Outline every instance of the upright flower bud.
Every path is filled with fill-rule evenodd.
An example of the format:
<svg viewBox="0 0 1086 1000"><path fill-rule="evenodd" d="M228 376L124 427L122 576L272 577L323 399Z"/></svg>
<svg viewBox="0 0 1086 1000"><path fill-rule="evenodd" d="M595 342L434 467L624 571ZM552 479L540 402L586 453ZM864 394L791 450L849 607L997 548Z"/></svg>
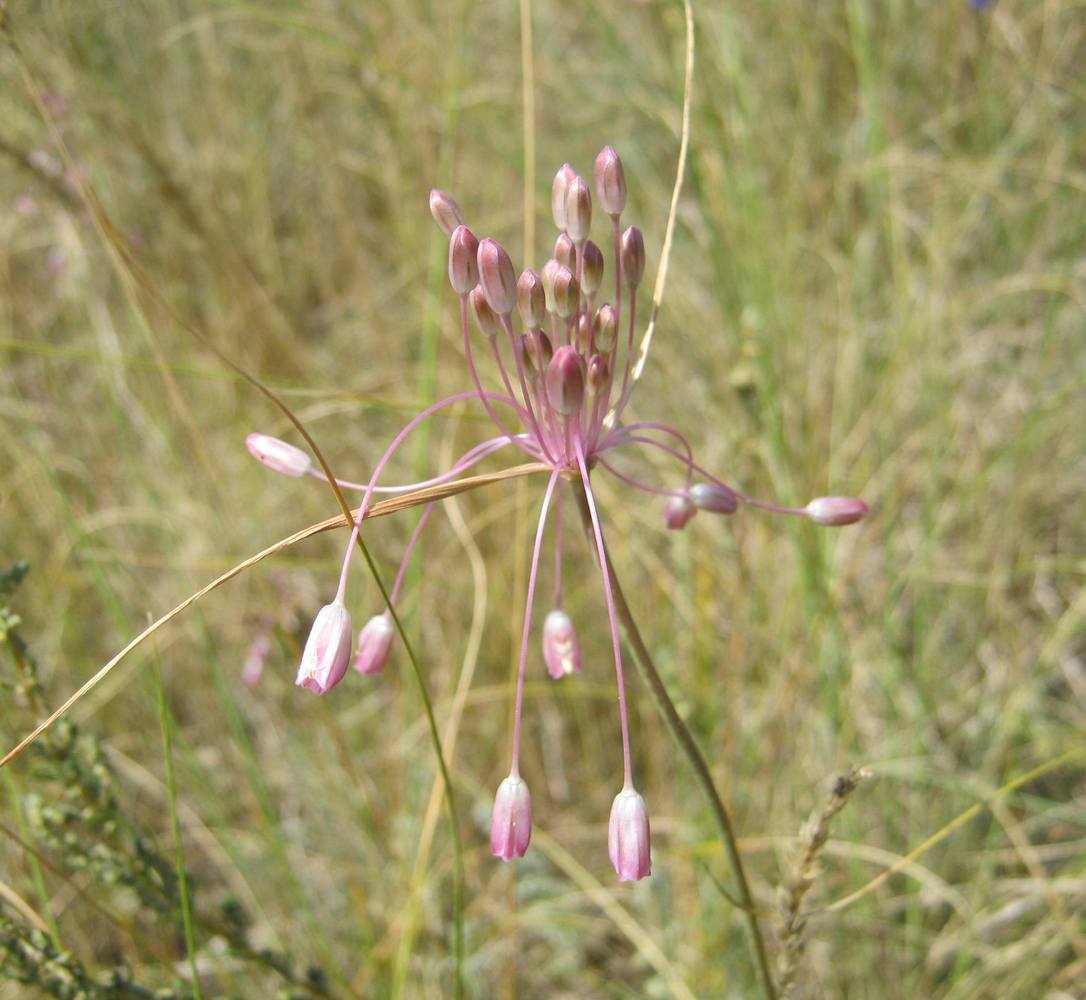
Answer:
<svg viewBox="0 0 1086 1000"><path fill-rule="evenodd" d="M616 342L617 324L614 310L610 304L605 303L597 311L593 321L593 344L597 350L606 353L612 350Z"/></svg>
<svg viewBox="0 0 1086 1000"><path fill-rule="evenodd" d="M496 795L491 822L491 843L492 853L506 861L524 856L529 845L531 834L531 803L527 784L517 775L511 774L501 782Z"/></svg>
<svg viewBox="0 0 1086 1000"><path fill-rule="evenodd" d="M600 354L594 354L589 360L587 368L587 382L590 391L595 394L602 390L607 384L609 369L607 358Z"/></svg>
<svg viewBox="0 0 1086 1000"><path fill-rule="evenodd" d="M584 361L572 346L561 346L555 352L546 372L546 386L550 405L559 414L568 416L578 413L583 402L585 383Z"/></svg>
<svg viewBox="0 0 1086 1000"><path fill-rule="evenodd" d="M534 384L539 378L540 370L536 362L536 354L531 334L525 333L517 336L514 342L515 351L521 367L528 382Z"/></svg>
<svg viewBox="0 0 1086 1000"><path fill-rule="evenodd" d="M478 258L479 282L485 293L489 304L496 313L503 316L510 314L517 304L517 279L512 263L505 249L493 239L486 238L478 245Z"/></svg>
<svg viewBox="0 0 1086 1000"><path fill-rule="evenodd" d="M580 292L578 283L573 271L559 264L555 271L553 290L554 310L561 319L568 319L577 312L580 302Z"/></svg>
<svg viewBox="0 0 1086 1000"><path fill-rule="evenodd" d="M533 350L536 356L536 364L542 374L550 363L553 357L553 349L551 341L548 335L541 330L536 330L533 340Z"/></svg>
<svg viewBox="0 0 1086 1000"><path fill-rule="evenodd" d="M459 295L467 294L478 284L479 278L477 259L479 245L473 233L465 225L459 225L453 232L450 238L448 271L451 285Z"/></svg>
<svg viewBox="0 0 1086 1000"><path fill-rule="evenodd" d="M697 483L688 490L689 498L697 508L715 513L734 514L738 507L738 501L734 493L715 484L705 483Z"/></svg>
<svg viewBox="0 0 1086 1000"><path fill-rule="evenodd" d="M868 505L862 499L850 497L823 497L812 500L806 507L807 516L813 523L823 526L843 526L857 522L867 515L869 511Z"/></svg>
<svg viewBox="0 0 1086 1000"><path fill-rule="evenodd" d="M591 224L591 196L587 183L579 176L575 176L570 183L566 196L566 229L574 243L581 243L588 237Z"/></svg>
<svg viewBox="0 0 1086 1000"><path fill-rule="evenodd" d="M563 610L555 609L547 614L542 632L543 656L549 675L556 680L573 673L581 673L581 653L576 633L571 618Z"/></svg>
<svg viewBox="0 0 1086 1000"><path fill-rule="evenodd" d="M620 158L612 146L606 145L597 156L594 165L594 181L600 205L609 216L616 217L624 210L627 194L624 172Z"/></svg>
<svg viewBox="0 0 1086 1000"><path fill-rule="evenodd" d="M323 607L316 617L305 646L296 679L296 684L318 694L325 694L342 679L348 667L351 650L351 617L343 604L337 601Z"/></svg>
<svg viewBox="0 0 1086 1000"><path fill-rule="evenodd" d="M576 252L575 245L569 236L564 232L557 237L554 245L553 256L558 262L572 270L575 270L576 264Z"/></svg>
<svg viewBox="0 0 1086 1000"><path fill-rule="evenodd" d="M664 516L665 527L670 530L682 530L696 514L698 508L686 494L679 496L674 496L669 499L665 507Z"/></svg>
<svg viewBox="0 0 1086 1000"><path fill-rule="evenodd" d="M517 303L519 312L526 329L535 329L541 327L546 317L546 298L542 279L536 272L527 268L520 276L517 286Z"/></svg>
<svg viewBox="0 0 1086 1000"><path fill-rule="evenodd" d="M649 820L646 805L641 795L631 788L625 788L615 797L610 815L608 841L609 857L620 881L636 881L651 874Z"/></svg>
<svg viewBox="0 0 1086 1000"><path fill-rule="evenodd" d="M577 175L571 166L566 162L556 174L552 186L552 214L555 225L560 230L565 231L567 223L566 216L566 198L570 184Z"/></svg>
<svg viewBox="0 0 1086 1000"><path fill-rule="evenodd" d="M251 433L246 437L245 442L248 451L260 462L278 473L294 478L302 477L311 468L311 460L308 454L300 449L281 440L261 433Z"/></svg>
<svg viewBox="0 0 1086 1000"><path fill-rule="evenodd" d="M371 617L360 631L358 638L358 646L353 668L364 675L373 675L381 672L387 662L392 642L395 636L395 628L387 612Z"/></svg>
<svg viewBox="0 0 1086 1000"><path fill-rule="evenodd" d="M623 234L621 242L621 254L625 281L628 287L635 288L640 284L644 273L646 259L643 237L638 227L629 227Z"/></svg>
<svg viewBox="0 0 1086 1000"><path fill-rule="evenodd" d="M468 295L473 314L480 329L489 339L498 335L502 329L500 319L491 307L482 286L475 286Z"/></svg>
<svg viewBox="0 0 1086 1000"><path fill-rule="evenodd" d="M429 200L429 205L432 216L439 227L446 236L450 238L457 227L465 224L465 220L459 207L453 198L445 192L433 188L430 193Z"/></svg>
<svg viewBox="0 0 1086 1000"><path fill-rule="evenodd" d="M597 292L601 285L604 272L604 258L601 250L593 241L587 240L582 249L583 260L582 279L582 288L586 295L591 296Z"/></svg>
<svg viewBox="0 0 1086 1000"><path fill-rule="evenodd" d="M544 288L546 308L548 312L556 312L556 306L554 296L554 290L555 280L559 269L562 265L555 259L551 258L544 264L541 274L541 278Z"/></svg>

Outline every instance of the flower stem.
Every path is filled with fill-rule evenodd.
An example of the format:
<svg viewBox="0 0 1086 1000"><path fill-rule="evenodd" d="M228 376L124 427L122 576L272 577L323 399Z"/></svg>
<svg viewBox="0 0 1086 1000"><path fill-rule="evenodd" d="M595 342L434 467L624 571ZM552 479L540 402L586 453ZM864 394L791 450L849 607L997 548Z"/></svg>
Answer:
<svg viewBox="0 0 1086 1000"><path fill-rule="evenodd" d="M708 765L693 736L675 708L635 622L613 568L609 555L604 548L616 613L638 670L647 684L653 700L669 731L691 768L709 803L736 882L738 900L745 915L763 995L768 1000L775 1000L776 994L764 940L730 816L715 786ZM595 541L591 514L585 489L582 483L575 491L584 528L591 543Z"/></svg>

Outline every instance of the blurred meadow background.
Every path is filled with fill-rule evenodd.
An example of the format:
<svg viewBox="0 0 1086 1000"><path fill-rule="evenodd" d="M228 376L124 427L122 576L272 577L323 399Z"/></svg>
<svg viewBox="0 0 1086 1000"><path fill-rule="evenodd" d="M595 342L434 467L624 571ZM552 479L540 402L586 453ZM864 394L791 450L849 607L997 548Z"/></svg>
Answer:
<svg viewBox="0 0 1086 1000"><path fill-rule="evenodd" d="M1086 589L1086 255L1086 7L1077 0L1007 0L977 11L965 0L738 0L694 5L698 41L687 171L656 340L632 410L687 432L702 462L750 493L800 504L821 493L861 494L873 507L867 522L835 532L748 511L664 532L661 503L601 477L598 487L614 561L657 663L732 810L775 963L778 891L793 869L800 829L849 764L871 771L833 823L811 894L796 997L1086 998ZM468 388L441 236L426 210L431 186L453 191L473 227L537 268L550 253L550 177L566 159L584 174L605 141L619 150L654 280L680 143L685 33L681 2L460 2L10 0L0 84L0 558L32 568L1 595L0 734L6 751L150 621L238 561L338 509L319 482L277 478L244 451L252 429L300 441L279 413L190 336L180 318L283 395L341 475L364 479L396 430L429 400ZM255 566L162 629L74 707L66 722L0 774L0 996L191 996L194 964L205 996L449 997L453 849L419 697L399 642L381 677L351 676L320 700L292 685L312 614L333 595L343 533L320 535ZM606 819L621 773L613 678L599 576L567 504L567 605L583 638L585 674L550 683L533 639L524 764L536 815L530 854L510 866L490 857L487 817L507 760L512 681L540 483L530 478L463 495L431 521L402 603L452 761L466 869L466 990L471 997L736 998L759 996L742 918L720 892L730 879L705 802L635 675L631 686L635 771L653 817L654 875L620 886L606 858ZM479 412L464 407L435 422L394 462L393 481L426 477L489 431ZM390 579L417 515L408 511L364 532L383 573ZM375 586L357 559L348 601L357 624L381 608ZM240 678L255 641L270 650L258 685ZM824 910L905 859L890 876L842 909ZM525 178L535 237L525 253ZM189 877L177 883L174 823ZM32 655L42 690L25 682Z"/></svg>

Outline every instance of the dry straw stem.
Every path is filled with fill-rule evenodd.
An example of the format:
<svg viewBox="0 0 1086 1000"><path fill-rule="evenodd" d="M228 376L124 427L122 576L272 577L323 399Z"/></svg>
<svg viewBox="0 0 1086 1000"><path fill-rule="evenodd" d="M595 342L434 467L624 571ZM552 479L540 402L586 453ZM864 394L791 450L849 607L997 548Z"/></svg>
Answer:
<svg viewBox="0 0 1086 1000"><path fill-rule="evenodd" d="M852 767L835 780L829 797L821 810L814 812L799 834L799 849L792 872L779 891L781 915L779 995L784 999L792 995L797 971L805 944L806 919L801 915L802 902L818 874L818 860L828 839L831 821L844 807L851 795L870 772L862 768Z"/></svg>

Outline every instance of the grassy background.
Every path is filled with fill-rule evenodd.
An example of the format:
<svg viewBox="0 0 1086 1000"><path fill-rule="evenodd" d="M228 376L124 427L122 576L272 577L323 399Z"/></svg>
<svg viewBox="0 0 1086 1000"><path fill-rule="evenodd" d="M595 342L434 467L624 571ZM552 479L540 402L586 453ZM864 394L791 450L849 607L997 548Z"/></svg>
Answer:
<svg viewBox="0 0 1086 1000"><path fill-rule="evenodd" d="M617 566L666 679L732 804L760 902L771 912L801 824L849 762L874 771L835 824L812 906L854 890L999 785L1079 744L1086 719L1084 426L1086 8L1074 0L1006 1L980 16L960 2L739 0L696 5L698 43L689 170L656 346L634 405L639 418L669 420L689 434L702 461L751 493L797 503L827 492L862 494L875 509L868 523L835 534L751 513L664 533L658 503L600 481ZM398 426L429 399L467 387L440 240L425 207L430 186L453 190L478 234L493 233L523 262L524 143L519 9L516 4L310 2L12 0L12 26L75 162L64 164L6 49L0 61L0 555L34 563L19 609L57 701L154 617L246 555L336 509L319 484L276 479L244 453L248 430L287 434L284 421L131 283L82 205L72 173L84 176L161 299L285 395L342 474L364 476ZM151 660L160 661L172 719L180 825L199 894L235 893L255 918L255 936L324 966L338 995L440 997L448 991L450 840L434 798L434 761L401 650L380 679L351 678L324 700L291 686L311 615L333 592L342 538L321 536L249 572L173 624L76 707L75 718L105 739L131 809L169 845L169 808ZM727 876L706 808L639 685L633 684L635 769L654 818L654 876L633 887L616 885L605 854L605 822L621 766L599 577L569 516L568 598L585 646L586 673L574 683L547 684L537 657L527 701L526 770L536 809L532 852L512 867L490 858L486 830L491 797L506 765L511 682L538 486L534 480L460 498L429 530L403 605L444 723L458 678L473 671L453 761L467 861L468 981L476 997L750 997L754 985L741 922L713 885ZM1081 997L1086 971L1086 791L1081 764L1055 770L979 815L851 908L810 919L804 995L883 998ZM654 276L676 161L684 40L680 3L533 4L537 267L548 253L550 175L567 158L583 173L604 141L621 151ZM0 879L57 920L65 945L90 965L127 961L147 980L166 974L48 873L37 890L24 853L0 844ZM440 422L397 462L396 476L425 475L488 431L467 411ZM270 996L268 981L240 978L204 948L209 995ZM402 515L367 534L384 571L392 574L414 518ZM238 679L250 642L264 630L274 641L268 669L254 692ZM373 584L356 568L349 601L357 622L380 608ZM0 788L13 826L31 779L18 762ZM11 745L33 719L5 695L0 734ZM183 970L181 932L167 937Z"/></svg>

